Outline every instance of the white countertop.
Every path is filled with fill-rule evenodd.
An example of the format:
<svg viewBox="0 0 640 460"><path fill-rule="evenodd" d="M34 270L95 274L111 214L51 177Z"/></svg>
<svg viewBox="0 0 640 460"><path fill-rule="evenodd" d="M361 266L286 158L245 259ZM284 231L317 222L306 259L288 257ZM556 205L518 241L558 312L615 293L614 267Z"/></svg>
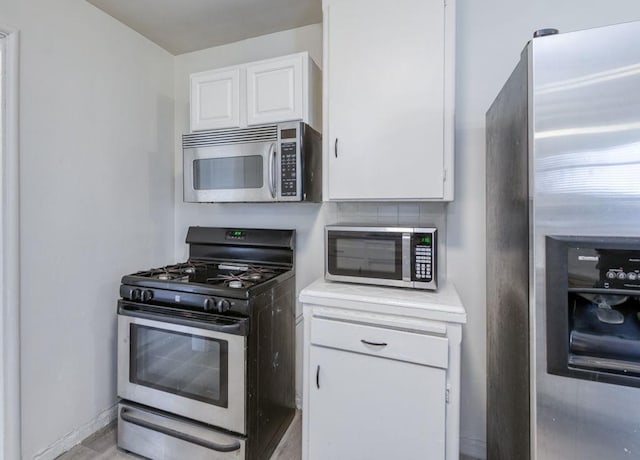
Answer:
<svg viewBox="0 0 640 460"><path fill-rule="evenodd" d="M300 300L303 304L318 305L379 313L398 315L456 323L466 323L466 312L452 283L447 283L434 292L425 290L376 286L327 281L323 279L318 279L300 292Z"/></svg>

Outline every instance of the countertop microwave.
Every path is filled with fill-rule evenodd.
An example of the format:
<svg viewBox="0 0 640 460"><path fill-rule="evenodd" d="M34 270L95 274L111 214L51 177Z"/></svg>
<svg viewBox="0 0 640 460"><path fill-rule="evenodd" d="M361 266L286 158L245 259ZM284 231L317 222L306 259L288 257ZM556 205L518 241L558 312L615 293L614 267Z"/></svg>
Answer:
<svg viewBox="0 0 640 460"><path fill-rule="evenodd" d="M203 131L183 135L184 202L298 202L303 201L322 202L322 139L320 134L304 123L298 121L245 128Z"/></svg>
<svg viewBox="0 0 640 460"><path fill-rule="evenodd" d="M325 279L335 281L360 283L433 290L437 290L437 229L433 227L371 226L342 224L325 226Z"/></svg>

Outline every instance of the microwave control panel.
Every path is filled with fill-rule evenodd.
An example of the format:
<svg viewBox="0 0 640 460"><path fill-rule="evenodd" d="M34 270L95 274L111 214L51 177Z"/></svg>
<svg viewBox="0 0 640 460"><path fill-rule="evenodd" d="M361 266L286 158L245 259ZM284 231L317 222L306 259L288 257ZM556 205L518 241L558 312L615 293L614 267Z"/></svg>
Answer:
<svg viewBox="0 0 640 460"><path fill-rule="evenodd" d="M434 241L433 234L414 234L412 242L412 255L414 260L412 266L412 281L429 282L433 279L434 255L433 247Z"/></svg>
<svg viewBox="0 0 640 460"><path fill-rule="evenodd" d="M280 172L281 181L280 185L281 195L284 197L293 197L297 196L297 175L298 171L297 164L297 147L296 142L282 142L280 150L281 156L280 163L281 167Z"/></svg>

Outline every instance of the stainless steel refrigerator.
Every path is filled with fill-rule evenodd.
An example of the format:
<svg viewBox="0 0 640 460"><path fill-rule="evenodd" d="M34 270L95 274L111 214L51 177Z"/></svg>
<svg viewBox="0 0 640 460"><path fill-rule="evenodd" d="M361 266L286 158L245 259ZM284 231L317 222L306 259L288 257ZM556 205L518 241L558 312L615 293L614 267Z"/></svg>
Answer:
<svg viewBox="0 0 640 460"><path fill-rule="evenodd" d="M487 223L487 430L489 459L589 460L640 459L640 23L636 22L576 32L545 35L532 39L522 52L521 59L487 113L486 213Z"/></svg>

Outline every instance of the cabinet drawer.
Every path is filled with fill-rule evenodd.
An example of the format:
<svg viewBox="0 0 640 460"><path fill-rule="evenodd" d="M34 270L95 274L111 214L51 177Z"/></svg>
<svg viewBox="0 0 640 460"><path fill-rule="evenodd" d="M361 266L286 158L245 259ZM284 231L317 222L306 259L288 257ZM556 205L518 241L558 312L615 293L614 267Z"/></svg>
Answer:
<svg viewBox="0 0 640 460"><path fill-rule="evenodd" d="M409 332L344 321L339 321L317 318L311 318L311 344L345 350L375 356L437 367L445 369L448 367L448 338L413 332Z"/></svg>

